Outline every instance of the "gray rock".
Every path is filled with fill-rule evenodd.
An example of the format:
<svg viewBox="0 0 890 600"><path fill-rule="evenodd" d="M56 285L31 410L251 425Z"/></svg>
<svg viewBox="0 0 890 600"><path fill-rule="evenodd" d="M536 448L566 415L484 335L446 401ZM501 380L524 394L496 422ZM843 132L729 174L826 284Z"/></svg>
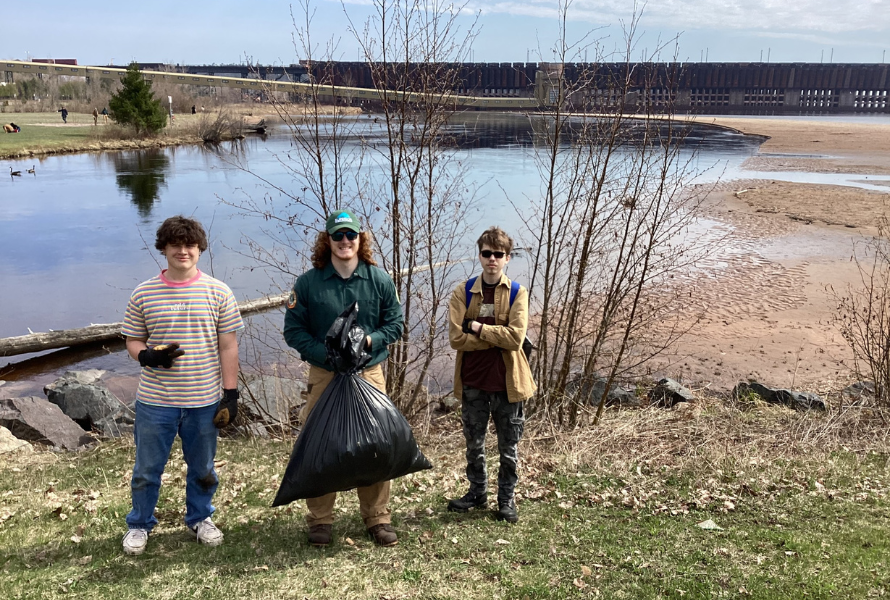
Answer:
<svg viewBox="0 0 890 600"><path fill-rule="evenodd" d="M241 393L242 405L249 409L254 415L269 423L276 424L283 424L290 423L292 414L296 414L298 408L305 404L302 394L306 388L305 383L299 380L279 377L272 375L246 375L246 386L242 386Z"/></svg>
<svg viewBox="0 0 890 600"><path fill-rule="evenodd" d="M677 381L667 378L660 380L647 396L651 404L667 407L672 407L679 402L689 402L695 400L694 393Z"/></svg>
<svg viewBox="0 0 890 600"><path fill-rule="evenodd" d="M847 398L854 401L862 400L868 398L874 398L876 390L874 383L869 381L860 381L846 387L842 391L842 395Z"/></svg>
<svg viewBox="0 0 890 600"><path fill-rule="evenodd" d="M796 410L808 410L812 409L825 410L825 401L816 394L785 389L774 389L753 381L751 382L739 382L732 391L732 397L739 398L750 393L755 393L768 403L785 405Z"/></svg>
<svg viewBox="0 0 890 600"><path fill-rule="evenodd" d="M0 454L4 454L18 451L33 452L33 447L27 441L21 440L15 437L7 428L0 426Z"/></svg>
<svg viewBox="0 0 890 600"><path fill-rule="evenodd" d="M97 369L90 369L82 371L70 371L66 372L64 378L67 379L71 379L85 385L93 384L97 382L105 375L106 371Z"/></svg>
<svg viewBox="0 0 890 600"><path fill-rule="evenodd" d="M448 394L441 399L441 404L442 410L449 411L453 411L458 409L460 405L461 401L452 394Z"/></svg>
<svg viewBox="0 0 890 600"><path fill-rule="evenodd" d="M132 409L125 407L117 413L96 421L93 425L104 437L111 437L115 438L134 434L135 413Z"/></svg>
<svg viewBox="0 0 890 600"><path fill-rule="evenodd" d="M566 386L566 394L575 397L578 402L585 404L598 405L606 388L607 379L599 375L585 376L581 375L569 382ZM633 392L620 387L613 382L606 398L606 406L615 406L624 408L641 406L643 401Z"/></svg>
<svg viewBox="0 0 890 600"><path fill-rule="evenodd" d="M270 437L267 428L262 423L254 422L246 425L240 428L242 434L249 437L268 438Z"/></svg>
<svg viewBox="0 0 890 600"><path fill-rule="evenodd" d="M95 440L85 433L81 427L62 412L58 406L36 396L20 398L9 398L0 400L0 426L6 427L18 439L36 442L64 449L75 450L91 443Z"/></svg>
<svg viewBox="0 0 890 600"><path fill-rule="evenodd" d="M104 437L119 437L124 434L132 433L132 428L134 413L109 391L105 385L99 380L104 371L96 370L69 372L63 377L44 387L48 400L61 408L63 412L87 431L97 429Z"/></svg>
<svg viewBox="0 0 890 600"><path fill-rule="evenodd" d="M123 411L129 410L96 378L97 371L91 372L69 373L43 388L48 400L61 408L64 413L76 422L85 430L98 429L103 435L116 437L117 428L111 424L122 415ZM82 383L88 380L92 383Z"/></svg>

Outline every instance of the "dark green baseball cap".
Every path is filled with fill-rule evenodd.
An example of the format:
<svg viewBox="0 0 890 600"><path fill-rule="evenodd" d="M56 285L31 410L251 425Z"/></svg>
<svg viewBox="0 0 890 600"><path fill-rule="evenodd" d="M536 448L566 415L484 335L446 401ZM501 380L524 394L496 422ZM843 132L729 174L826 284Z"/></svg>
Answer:
<svg viewBox="0 0 890 600"><path fill-rule="evenodd" d="M326 221L326 230L329 235L339 230L344 229L360 233L361 229L360 223L356 215L351 210L337 210L330 214Z"/></svg>

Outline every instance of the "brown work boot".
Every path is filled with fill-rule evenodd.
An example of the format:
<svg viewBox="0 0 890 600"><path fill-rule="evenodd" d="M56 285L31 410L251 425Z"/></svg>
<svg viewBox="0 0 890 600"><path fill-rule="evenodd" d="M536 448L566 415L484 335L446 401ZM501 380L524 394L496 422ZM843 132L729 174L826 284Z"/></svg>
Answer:
<svg viewBox="0 0 890 600"><path fill-rule="evenodd" d="M372 537L377 545L386 547L395 546L398 542L398 538L391 524L387 523L381 523L368 528L368 532Z"/></svg>
<svg viewBox="0 0 890 600"><path fill-rule="evenodd" d="M320 547L328 546L332 540L332 524L318 524L310 527L308 533L308 540L311 546Z"/></svg>

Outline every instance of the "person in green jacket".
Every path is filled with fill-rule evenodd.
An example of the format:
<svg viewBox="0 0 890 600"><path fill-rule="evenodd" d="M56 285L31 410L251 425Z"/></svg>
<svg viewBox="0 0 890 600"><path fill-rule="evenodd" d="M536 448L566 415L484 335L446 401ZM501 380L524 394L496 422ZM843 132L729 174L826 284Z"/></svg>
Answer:
<svg viewBox="0 0 890 600"><path fill-rule="evenodd" d="M371 233L363 230L356 215L351 210L336 210L327 217L324 231L319 232L311 257L313 268L298 277L288 299L285 317L284 336L288 345L299 351L301 358L310 364L306 394L306 403L300 415L304 422L335 374L332 365L328 362L324 344L325 335L333 322L352 302L357 301L359 308L357 322L367 334L366 344L371 360L359 375L384 392L386 384L381 363L388 357L388 346L402 335L403 315L395 285L389 275L377 266L373 257ZM399 541L392 527L389 507L390 481L357 489L361 514L370 535L381 546L393 546ZM319 498L307 499L308 542L315 546L325 546L331 543L336 493L332 493Z"/></svg>

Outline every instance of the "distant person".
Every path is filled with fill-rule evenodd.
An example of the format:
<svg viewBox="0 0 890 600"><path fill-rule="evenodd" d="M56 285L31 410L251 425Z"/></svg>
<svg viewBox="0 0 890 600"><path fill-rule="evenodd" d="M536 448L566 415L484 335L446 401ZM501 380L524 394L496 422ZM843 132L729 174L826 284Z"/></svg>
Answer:
<svg viewBox="0 0 890 600"><path fill-rule="evenodd" d="M208 246L205 231L198 221L176 215L165 220L157 230L155 248L165 256L168 265L160 274L136 287L128 303L121 332L126 338L127 351L142 367L135 405L135 461L131 482L132 509L126 517L128 531L122 541L125 554L138 555L145 550L150 532L158 522L155 512L164 470L176 435L180 437L187 470L185 486L185 523L197 542L210 546L222 544L224 535L210 519L216 508L211 503L219 483L214 464L217 449L218 429L234 421L237 414L239 358L236 332L244 327L233 293L226 284L200 271L197 266L200 255Z"/></svg>
<svg viewBox="0 0 890 600"><path fill-rule="evenodd" d="M107 124L108 120L108 112L106 107L103 107L103 108L100 114L102 115L104 119L104 123Z"/></svg>
<svg viewBox="0 0 890 600"><path fill-rule="evenodd" d="M488 488L485 452L485 440L489 420L494 420L499 456L496 518L513 524L519 520L513 494L517 483L518 445L524 429L524 401L532 397L536 389L527 358L522 348L528 325L528 290L511 281L504 272L513 248L513 240L499 227L490 227L477 241L482 274L459 284L452 294L449 306L449 335L451 348L457 350L454 380L454 394L461 394L461 417L466 446L466 473L470 488L464 496L448 502L448 511L459 512L486 507L488 502Z"/></svg>
<svg viewBox="0 0 890 600"><path fill-rule="evenodd" d="M62 116L63 123L67 123L68 110L64 107L63 107L56 112L61 112L61 118Z"/></svg>
<svg viewBox="0 0 890 600"><path fill-rule="evenodd" d="M195 106L194 104L191 108L191 114L195 115L197 111Z"/></svg>
<svg viewBox="0 0 890 600"><path fill-rule="evenodd" d="M98 124L99 111L98 110L95 106L92 112L92 115L94 119L94 126L97 126Z"/></svg>

